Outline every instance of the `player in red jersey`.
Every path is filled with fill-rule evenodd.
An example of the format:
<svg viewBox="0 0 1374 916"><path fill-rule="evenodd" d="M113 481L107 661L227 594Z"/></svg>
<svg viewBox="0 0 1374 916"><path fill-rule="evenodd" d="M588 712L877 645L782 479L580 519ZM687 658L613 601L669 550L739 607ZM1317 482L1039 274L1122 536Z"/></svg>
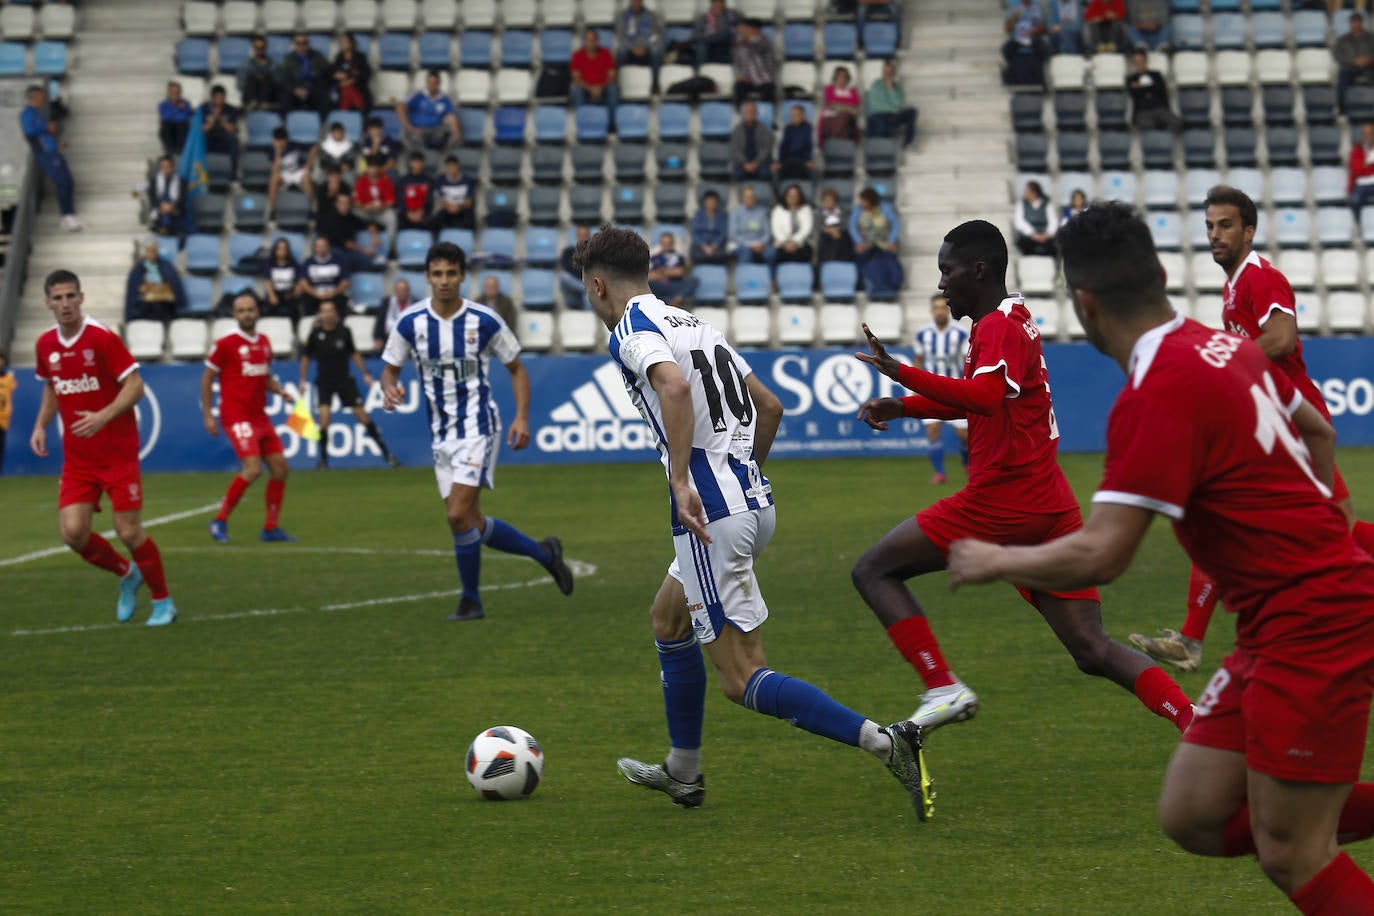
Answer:
<svg viewBox="0 0 1374 916"><path fill-rule="evenodd" d="M1213 257L1228 277L1223 289L1223 325L1231 333L1254 340L1304 397L1330 422L1330 416L1322 395L1307 373L1298 332L1295 297L1287 280L1271 263L1252 250L1258 215L1255 203L1240 190L1222 185L1210 189L1206 202L1205 219ZM1187 616L1179 632L1162 627L1157 638L1132 633L1131 642L1152 656L1191 672L1201 664L1204 637L1218 600L1218 591L1211 579L1194 568L1190 575ZM1333 496L1352 527L1354 538L1365 550L1374 554L1374 525L1356 519L1349 491L1337 468L1334 479Z"/></svg>
<svg viewBox="0 0 1374 916"><path fill-rule="evenodd" d="M1216 582L1224 601L1237 615L1237 646L1199 698L1196 716L1171 760L1158 807L1165 832L1190 853L1213 856L1257 855L1264 873L1306 914L1374 914L1374 882L1339 850L1337 843L1374 835L1374 783L1355 784L1360 772L1374 682L1374 560L1355 543L1329 488L1334 478L1334 429L1254 343L1174 314L1148 227L1124 204L1099 202L1073 218L1058 232L1063 272L1088 339L1121 366L1129 378L1109 417L1104 475L1083 530L1038 547L1007 547L972 541L956 542L950 552L951 585L1004 579L1042 589L1075 589L1110 582L1127 569L1155 514L1167 515L1184 550Z"/></svg>
<svg viewBox="0 0 1374 916"><path fill-rule="evenodd" d="M861 556L852 570L853 583L886 628L897 649L918 671L927 689L910 719L927 729L973 717L979 698L953 674L943 657L920 604L905 585L907 579L945 568L949 545L960 538L977 537L1009 544L1039 544L1082 527L1078 503L1057 462L1058 434L1038 328L1021 298L1006 291L1007 247L999 229L982 220L964 223L947 234L939 254L940 284L955 318L972 317L973 323L962 378L949 378L896 362L865 326L871 353L856 355L918 394L908 397L871 399L858 414L875 429L886 430L888 421L904 416L948 420L968 417L968 486L902 522ZM1099 593L1091 588L1050 591L1017 586L1022 596L1038 610L1085 674L1105 677L1134 693L1146 708L1185 730L1192 716L1192 706L1174 680L1145 656L1111 639L1102 628Z"/></svg>
<svg viewBox="0 0 1374 916"><path fill-rule="evenodd" d="M46 428L59 413L62 421L63 466L59 491L59 523L64 543L89 563L121 577L116 619L130 621L136 609L137 590L146 581L154 602L147 626L172 624L178 614L167 588L160 552L141 524L142 495L137 424L133 409L145 392L138 365L116 334L82 313L83 295L76 274L58 269L45 278L45 302L58 322L36 342L37 376L44 384L42 401L29 445L38 457L48 456ZM93 513L99 511L101 494L109 494L115 532L132 554L132 563L124 559L92 526Z"/></svg>
<svg viewBox="0 0 1374 916"><path fill-rule="evenodd" d="M285 398L287 394L271 371L272 351L267 336L255 333L260 308L252 293L244 292L233 300L233 314L239 329L217 341L206 360L201 385L201 400L206 431L213 437L218 432L212 408L212 386L216 375L220 380L220 422L242 464L241 471L231 482L217 515L210 525L211 536L218 542L228 543L227 519L245 491L261 473L265 461L269 472L266 494L266 512L260 540L269 542L296 541L279 527L278 520L289 470L281 442L265 411L266 395L269 390Z"/></svg>

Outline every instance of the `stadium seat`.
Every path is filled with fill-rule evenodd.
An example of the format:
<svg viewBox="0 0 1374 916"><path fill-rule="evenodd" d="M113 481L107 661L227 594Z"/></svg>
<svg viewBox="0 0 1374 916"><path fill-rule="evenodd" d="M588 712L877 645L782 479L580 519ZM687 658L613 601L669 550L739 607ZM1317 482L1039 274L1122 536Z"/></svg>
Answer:
<svg viewBox="0 0 1374 916"><path fill-rule="evenodd" d="M1324 50L1328 43L1328 24L1325 12L1318 10L1295 10L1291 15L1294 43L1297 48L1319 48Z"/></svg>
<svg viewBox="0 0 1374 916"><path fill-rule="evenodd" d="M1256 71L1262 88L1273 85L1286 86L1291 84L1293 72L1293 58L1286 49L1266 49L1255 52Z"/></svg>
<svg viewBox="0 0 1374 916"><path fill-rule="evenodd" d="M1147 220L1157 247L1163 250L1179 250L1182 246L1182 222L1177 212L1164 212L1156 211L1147 214Z"/></svg>
<svg viewBox="0 0 1374 916"><path fill-rule="evenodd" d="M1331 52L1324 47L1303 47L1294 54L1294 68L1298 81L1303 84L1320 84L1330 87L1335 83L1332 76L1333 64Z"/></svg>
<svg viewBox="0 0 1374 916"><path fill-rule="evenodd" d="M566 155L565 149L560 146L546 146L536 145L531 150L531 163L532 177L535 183L561 185L563 181L563 166Z"/></svg>
<svg viewBox="0 0 1374 916"><path fill-rule="evenodd" d="M24 41L31 40L34 36L35 13L32 7L26 4L11 2L0 8L0 31L7 40L17 40Z"/></svg>
<svg viewBox="0 0 1374 916"><path fill-rule="evenodd" d="M1187 286L1187 261L1181 252L1158 252L1159 262L1165 273L1165 280L1166 290L1172 293L1185 290Z"/></svg>
<svg viewBox="0 0 1374 916"><path fill-rule="evenodd" d="M856 167L857 151L857 146L854 141L842 138L836 138L832 137L825 140L822 145L823 167L824 175L829 176L852 175Z"/></svg>
<svg viewBox="0 0 1374 916"><path fill-rule="evenodd" d="M1333 249L1322 253L1319 270L1314 252L1288 251L1283 253L1280 268L1293 287L1301 289L1315 288L1318 276L1327 289L1356 289L1360 286L1362 269L1359 255L1351 249Z"/></svg>
<svg viewBox="0 0 1374 916"><path fill-rule="evenodd" d="M1287 27L1284 14L1277 12L1256 12L1251 18L1251 24L1253 32L1253 44L1256 49L1280 49L1286 47L1287 35Z"/></svg>
<svg viewBox="0 0 1374 916"><path fill-rule="evenodd" d="M411 69L412 43L410 34L394 33L384 33L377 40L378 65L383 70L407 72ZM421 39L421 49L428 47L430 55L428 64L422 50L421 67L449 69L448 36L438 36L444 39L444 50L441 65L436 55L437 45L432 35L423 35Z"/></svg>
<svg viewBox="0 0 1374 916"><path fill-rule="evenodd" d="M691 107L685 103L665 102L658 105L657 114L658 137L660 141L686 141L690 139Z"/></svg>
<svg viewBox="0 0 1374 916"><path fill-rule="evenodd" d="M500 44L501 52L501 67L506 68L521 68L530 70L533 59L533 33L525 30L508 30L502 33Z"/></svg>
<svg viewBox="0 0 1374 916"><path fill-rule="evenodd" d="M206 76L209 72L209 43L205 38L190 37L182 39L177 43L175 53L177 73L200 76Z"/></svg>
<svg viewBox="0 0 1374 916"><path fill-rule="evenodd" d="M1120 171L1107 171L1102 174L1100 184L1100 197L1104 199L1121 201L1133 205L1137 198L1137 183L1134 173L1128 169Z"/></svg>
<svg viewBox="0 0 1374 916"><path fill-rule="evenodd" d="M732 314L730 337L739 347L768 347L771 341L771 311L768 307L740 305L735 308Z"/></svg>
<svg viewBox="0 0 1374 916"><path fill-rule="evenodd" d="M1309 124L1307 133L1310 153L1310 160L1313 165L1342 165L1340 129L1334 125L1313 125Z"/></svg>
<svg viewBox="0 0 1374 916"><path fill-rule="evenodd" d="M1299 161L1299 136L1297 128L1273 126L1269 129L1266 134L1269 163L1271 167L1290 166L1296 166Z"/></svg>
<svg viewBox="0 0 1374 916"><path fill-rule="evenodd" d="M609 120L607 109L603 106L591 105L586 105L576 108L574 114L577 139L579 143L603 144L607 141Z"/></svg>
<svg viewBox="0 0 1374 916"><path fill-rule="evenodd" d="M278 227L303 232L308 230L311 214L311 199L301 191L287 189L279 192L276 203L276 220Z"/></svg>
<svg viewBox="0 0 1374 916"><path fill-rule="evenodd" d="M815 27L813 23L807 22L792 22L784 25L782 33L783 51L784 60L795 61L812 61L816 60L815 37Z"/></svg>
<svg viewBox="0 0 1374 916"><path fill-rule="evenodd" d="M1012 124L1014 132L1041 132L1044 128L1043 117L1044 97L1040 92L1030 91L1012 94L1010 100Z"/></svg>
<svg viewBox="0 0 1374 916"><path fill-rule="evenodd" d="M1287 207L1278 209L1275 214L1274 239L1279 246L1285 248L1306 247L1310 244L1311 222L1306 208Z"/></svg>
<svg viewBox="0 0 1374 916"><path fill-rule="evenodd" d="M640 224L645 220L645 187L641 185L623 184L617 181L611 191L611 195L613 210L613 220L618 223Z"/></svg>
<svg viewBox="0 0 1374 916"><path fill-rule="evenodd" d="M1302 88L1303 104L1306 115L1305 122L1310 125L1319 124L1335 124L1338 106L1338 102L1335 88L1330 85L1309 85Z"/></svg>
<svg viewBox="0 0 1374 916"><path fill-rule="evenodd" d="M1099 89L1095 94L1095 107L1097 115L1098 130L1128 131L1130 126L1127 118L1128 98L1124 90L1115 90Z"/></svg>
<svg viewBox="0 0 1374 916"><path fill-rule="evenodd" d="M22 76L26 72L27 66L26 56L28 51L25 44L17 42L2 42L0 46L0 76Z"/></svg>
<svg viewBox="0 0 1374 916"><path fill-rule="evenodd" d="M706 180L723 181L729 181L732 176L730 143L723 141L708 141L700 144L697 149L698 170L700 177Z"/></svg>
<svg viewBox="0 0 1374 916"><path fill-rule="evenodd" d="M1019 171L1042 172L1048 170L1048 142L1044 134L1036 134L1018 133L1015 138L1017 167Z"/></svg>
<svg viewBox="0 0 1374 916"><path fill-rule="evenodd" d="M533 94L533 75L528 69L510 68L503 68L497 72L493 85L496 99L500 105L525 106Z"/></svg>
<svg viewBox="0 0 1374 916"><path fill-rule="evenodd" d="M1125 171L1131 169L1131 135L1124 131L1101 131L1098 137L1099 162L1102 169L1116 171Z"/></svg>
<svg viewBox="0 0 1374 916"><path fill-rule="evenodd" d="M1151 170L1144 173L1142 185L1145 206L1149 209L1175 210L1178 206L1178 195L1179 191L1177 174L1172 170Z"/></svg>
<svg viewBox="0 0 1374 916"><path fill-rule="evenodd" d="M623 143L645 143L649 140L650 118L650 113L648 105L636 103L628 103L618 106L616 113L616 130L619 140Z"/></svg>
<svg viewBox="0 0 1374 916"><path fill-rule="evenodd" d="M381 7L381 25L383 29L411 32L415 29L418 18L418 3L414 0L383 0Z"/></svg>
<svg viewBox="0 0 1374 916"><path fill-rule="evenodd" d="M721 140L729 140L734 124L734 117L732 108L729 102L707 101L699 105L698 114L700 121L700 135L702 139Z"/></svg>
<svg viewBox="0 0 1374 916"><path fill-rule="evenodd" d="M780 345L810 346L815 343L817 326L817 309L810 305L790 304L784 303L778 310L776 318L777 334Z"/></svg>
<svg viewBox="0 0 1374 916"><path fill-rule="evenodd" d="M458 72L455 78L453 93L459 105L483 108L488 104L492 91L492 77L488 70L465 69Z"/></svg>
<svg viewBox="0 0 1374 916"><path fill-rule="evenodd" d="M1255 166L1258 160L1258 137L1256 131L1249 127L1231 127L1224 130L1223 139L1228 165L1234 168L1238 166L1248 167ZM1188 166L1210 166L1214 160L1211 156L1205 161L1194 161L1190 155L1187 162ZM1214 139L1212 132L1198 132L1206 134L1206 140L1209 152ZM1188 140L1185 136L1185 147Z"/></svg>
<svg viewBox="0 0 1374 916"><path fill-rule="evenodd" d="M1367 327L1368 304L1367 298L1359 292L1332 292L1327 295L1324 310L1328 327L1334 332L1363 332Z"/></svg>
<svg viewBox="0 0 1374 916"><path fill-rule="evenodd" d="M433 236L428 230L410 229L402 229L396 234L395 254L398 265L404 269L423 269L425 264L425 256L434 242Z"/></svg>
<svg viewBox="0 0 1374 916"><path fill-rule="evenodd" d="M715 264L698 264L693 267L693 275L698 281L698 287L694 298L698 304L718 304L726 302L728 274L726 269L723 265Z"/></svg>
<svg viewBox="0 0 1374 916"><path fill-rule="evenodd" d="M526 109L522 106L504 105L495 110L491 115L491 119L494 131L494 141L498 144L508 144L523 145L525 140Z"/></svg>
<svg viewBox="0 0 1374 916"><path fill-rule="evenodd" d="M865 24L861 36L865 54L868 59L888 59L895 56L900 38L896 24L890 21L872 21Z"/></svg>
<svg viewBox="0 0 1374 916"><path fill-rule="evenodd" d="M590 350L595 348L605 334L604 325L598 330L599 321L593 313L586 311L565 311L558 315L559 338L564 348L570 350Z"/></svg>
<svg viewBox="0 0 1374 916"><path fill-rule="evenodd" d="M566 109L560 106L542 105L534 109L533 119L536 144L564 144L567 140L567 114Z"/></svg>
<svg viewBox="0 0 1374 916"><path fill-rule="evenodd" d="M167 335L170 354L173 359L200 360L205 356L208 348L208 326L203 318L177 318L172 321L167 330Z"/></svg>
<svg viewBox="0 0 1374 916"><path fill-rule="evenodd" d="M580 184L603 184L606 175L605 158L606 147L589 144L588 146L574 146L571 150L571 156L573 168L574 181Z"/></svg>
<svg viewBox="0 0 1374 916"><path fill-rule="evenodd" d="M191 220L196 232L208 234L218 234L224 229L224 213L226 205L226 198L220 194L206 193L198 196L192 201L191 210Z"/></svg>
<svg viewBox="0 0 1374 916"><path fill-rule="evenodd" d="M1265 123L1270 126L1291 126L1294 122L1295 93L1289 85L1267 85L1262 88L1261 96Z"/></svg>
<svg viewBox="0 0 1374 916"><path fill-rule="evenodd" d="M338 23L338 0L302 0L300 7L300 27L308 32L319 33L331 33L335 31Z"/></svg>
<svg viewBox="0 0 1374 916"><path fill-rule="evenodd" d="M216 46L217 55L217 69L219 73L231 76L236 73L243 62L250 56L251 50L249 39L242 36L233 36L227 35L219 39Z"/></svg>
<svg viewBox="0 0 1374 916"><path fill-rule="evenodd" d="M893 176L898 168L900 149L898 139L885 137L868 137L864 142L864 171L871 176Z"/></svg>
<svg viewBox="0 0 1374 916"><path fill-rule="evenodd" d="M565 66L569 64L572 52L573 37L571 32L566 29L549 28L546 14L545 28L539 33L540 59L544 65L552 64Z"/></svg>
<svg viewBox="0 0 1374 916"><path fill-rule="evenodd" d="M559 187L537 186L527 190L526 197L529 221L536 225L557 225L561 218L561 191Z"/></svg>
<svg viewBox="0 0 1374 916"><path fill-rule="evenodd" d="M188 272L201 275L213 275L218 273L220 265L220 236L201 233L194 233L187 236L184 243L185 267Z"/></svg>
<svg viewBox="0 0 1374 916"><path fill-rule="evenodd" d="M233 160L229 154L223 153L209 153L206 157L206 168L208 187L210 191L221 194L227 193L234 179Z"/></svg>
<svg viewBox="0 0 1374 916"><path fill-rule="evenodd" d="M1309 173L1314 201L1319 205L1344 203L1347 199L1347 170L1339 166L1327 165L1312 168Z"/></svg>
<svg viewBox="0 0 1374 916"><path fill-rule="evenodd" d="M1084 58L1077 55L1056 55L1050 58L1049 71L1050 83L1056 91L1065 90L1081 89L1086 84L1087 68Z"/></svg>
<svg viewBox="0 0 1374 916"><path fill-rule="evenodd" d="M259 319L256 330L267 338L272 347L273 355L280 358L292 355L296 347L294 330L290 318L267 316Z"/></svg>
<svg viewBox="0 0 1374 916"><path fill-rule="evenodd" d="M1021 256L1016 263L1020 291L1025 294L1034 295L1053 295L1057 270L1055 259L1050 257Z"/></svg>
<svg viewBox="0 0 1374 916"><path fill-rule="evenodd" d="M827 22L822 30L822 40L823 56L828 60L852 60L856 57L858 38L855 24L847 22Z"/></svg>
<svg viewBox="0 0 1374 916"><path fill-rule="evenodd" d="M447 228L440 231L437 238L441 242L446 242L456 245L469 255L476 255L475 234L473 230L461 228Z"/></svg>
<svg viewBox="0 0 1374 916"><path fill-rule="evenodd" d="M259 252L264 246L263 240L257 232L240 232L230 234L228 241L228 269L240 273L256 273L261 267L258 257Z"/></svg>
<svg viewBox="0 0 1374 916"><path fill-rule="evenodd" d="M827 343L845 344L857 341L859 337L859 318L857 308L851 304L840 304L827 302L819 308L819 327L822 340Z"/></svg>
<svg viewBox="0 0 1374 916"><path fill-rule="evenodd" d="M778 265L776 279L780 298L783 302L792 303L810 302L814 284L814 275L810 263L785 262Z"/></svg>
<svg viewBox="0 0 1374 916"><path fill-rule="evenodd" d="M1199 15L1183 14L1177 14L1172 17L1171 24L1173 35L1173 47L1179 51L1206 51L1203 17Z"/></svg>
<svg viewBox="0 0 1374 916"><path fill-rule="evenodd" d="M215 35L219 28L219 11L217 5L203 0L187 0L182 5L181 23L182 29L187 35L199 37L207 37Z"/></svg>
<svg viewBox="0 0 1374 916"><path fill-rule="evenodd" d="M1173 83L1178 87L1193 86L1206 86L1210 80L1208 56L1203 52L1181 51L1172 56Z"/></svg>
<svg viewBox="0 0 1374 916"><path fill-rule="evenodd" d="M561 252L556 229L545 227L530 227L524 230L523 239L525 250L525 263L530 266L543 267L550 267L558 264Z"/></svg>
<svg viewBox="0 0 1374 916"><path fill-rule="evenodd" d="M321 130L321 118L319 113L309 110L295 110L287 113L285 124L289 142L295 143L313 145L319 141Z"/></svg>
<svg viewBox="0 0 1374 916"><path fill-rule="evenodd" d="M573 222L599 225L602 221L602 212L603 200L602 187L598 185L593 187L577 186L570 189L569 194Z"/></svg>
<svg viewBox="0 0 1374 916"><path fill-rule="evenodd" d="M857 293L858 276L856 266L851 262L832 261L821 264L820 271L820 280L821 294L826 301L844 302L853 300Z"/></svg>
<svg viewBox="0 0 1374 916"><path fill-rule="evenodd" d="M226 0L221 7L221 15L222 31L229 35L248 35L258 31L258 8L256 3L251 0Z"/></svg>
<svg viewBox="0 0 1374 916"><path fill-rule="evenodd" d="M1306 203L1307 177L1305 170L1295 167L1279 167L1270 170L1270 200L1277 206L1302 206Z"/></svg>
<svg viewBox="0 0 1374 916"><path fill-rule="evenodd" d="M191 315L208 315L214 308L213 284L212 279L208 277L189 275L182 278L182 283L186 298L186 314Z"/></svg>
<svg viewBox="0 0 1374 916"><path fill-rule="evenodd" d="M1361 123L1374 120L1374 86L1356 84L1348 87L1345 96L1346 115L1352 123Z"/></svg>
<svg viewBox="0 0 1374 916"><path fill-rule="evenodd" d="M1074 91L1054 93L1054 116L1055 126L1061 131L1072 130L1079 131L1088 129L1088 93Z"/></svg>
<svg viewBox="0 0 1374 916"><path fill-rule="evenodd" d="M1315 252L1304 250L1285 250L1280 255L1277 266L1294 289L1315 289L1318 273L1317 256ZM1358 256L1352 250L1334 250L1326 254L1343 256L1342 260L1346 261L1351 279L1355 279L1358 268ZM1325 277L1328 287L1333 285L1329 276Z"/></svg>
<svg viewBox="0 0 1374 916"><path fill-rule="evenodd" d="M137 360L160 360L163 355L166 330L162 322L157 320L136 320L127 321L124 328L124 341L131 355Z"/></svg>
<svg viewBox="0 0 1374 916"><path fill-rule="evenodd" d="M493 40L491 31L466 30L459 35L458 49L460 67L485 70L492 67ZM464 4L474 6L478 4Z"/></svg>
<svg viewBox="0 0 1374 916"><path fill-rule="evenodd" d="M262 27L264 32L282 34L294 32L298 28L299 18L299 8L295 0L265 0L261 7ZM328 31L333 31L331 25Z"/></svg>
<svg viewBox="0 0 1374 916"><path fill-rule="evenodd" d="M1185 128L1207 128L1213 123L1211 111L1212 97L1211 90L1206 87L1185 87L1179 89L1177 94L1180 117Z"/></svg>
<svg viewBox="0 0 1374 916"><path fill-rule="evenodd" d="M1252 111L1254 99L1253 94L1249 86L1228 86L1221 89L1221 103L1223 123L1227 126L1243 126L1252 124L1254 120Z"/></svg>
<svg viewBox="0 0 1374 916"><path fill-rule="evenodd" d="M545 269L525 269L521 275L521 304L523 308L549 310L555 308L555 289L557 285L557 279L554 271Z"/></svg>
<svg viewBox="0 0 1374 916"><path fill-rule="evenodd" d="M1316 228L1318 245L1322 247L1350 247L1353 243L1356 229L1352 214L1348 207L1322 207L1317 209ZM1374 231L1374 219L1362 212L1362 223L1370 226Z"/></svg>
<svg viewBox="0 0 1374 916"><path fill-rule="evenodd" d="M1140 133L1140 145L1141 157L1146 169L1172 169L1174 165L1174 136L1171 131L1163 130L1147 130Z"/></svg>
<svg viewBox="0 0 1374 916"><path fill-rule="evenodd" d="M654 154L657 165L658 177L659 182L680 182L685 180L687 176L686 168L690 155L687 145L683 143L660 143L654 149Z"/></svg>
<svg viewBox="0 0 1374 916"><path fill-rule="evenodd" d="M523 349L542 351L552 349L554 342L554 316L550 313L520 311L517 316L516 324L514 329Z"/></svg>
<svg viewBox="0 0 1374 916"><path fill-rule="evenodd" d="M1238 13L1216 12L1213 6L1214 13L1211 19L1212 24L1213 48L1218 51L1233 50L1243 50L1246 46L1246 17Z"/></svg>
<svg viewBox="0 0 1374 916"><path fill-rule="evenodd" d="M661 222L685 223L687 219L687 188L684 184L661 183L655 187L654 193L655 209L656 218Z"/></svg>
<svg viewBox="0 0 1374 916"><path fill-rule="evenodd" d="M1060 170L1087 171L1090 167L1089 156L1090 142L1089 138L1085 133L1071 132L1060 132L1057 138L1057 146L1059 161Z"/></svg>
<svg viewBox="0 0 1374 916"><path fill-rule="evenodd" d="M498 227L507 227L514 226L518 220L517 195L513 190L502 188L489 188L483 195L485 205L486 225Z"/></svg>
<svg viewBox="0 0 1374 916"><path fill-rule="evenodd" d="M370 311L378 309L385 298L385 280L382 274L374 272L357 272L350 275L349 296L351 306L364 308Z"/></svg>

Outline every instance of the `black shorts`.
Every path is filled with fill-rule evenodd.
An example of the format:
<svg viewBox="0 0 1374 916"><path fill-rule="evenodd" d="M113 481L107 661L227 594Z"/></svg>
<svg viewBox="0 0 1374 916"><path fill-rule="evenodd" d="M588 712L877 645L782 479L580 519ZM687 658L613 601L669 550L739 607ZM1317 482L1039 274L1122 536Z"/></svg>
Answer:
<svg viewBox="0 0 1374 916"><path fill-rule="evenodd" d="M320 379L316 381L317 404L326 407L331 405L336 394L345 409L363 406L363 399L351 374L341 379Z"/></svg>

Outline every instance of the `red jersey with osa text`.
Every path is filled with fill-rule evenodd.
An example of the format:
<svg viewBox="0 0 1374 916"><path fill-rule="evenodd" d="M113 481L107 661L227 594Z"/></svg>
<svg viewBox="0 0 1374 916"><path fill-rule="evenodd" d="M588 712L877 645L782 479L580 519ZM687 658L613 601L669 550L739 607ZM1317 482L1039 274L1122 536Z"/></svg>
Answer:
<svg viewBox="0 0 1374 916"><path fill-rule="evenodd" d="M1140 337L1131 356L1129 379L1110 414L1104 478L1094 501L1138 506L1170 517L1179 541L1196 565L1217 583L1223 604L1237 613L1238 646L1255 651L1284 639L1332 636L1362 625L1374 614L1374 563L1351 539L1344 517L1312 470L1308 450L1289 417L1301 406L1302 396L1255 344L1180 316Z"/></svg>
<svg viewBox="0 0 1374 916"><path fill-rule="evenodd" d="M206 361L207 366L218 373L220 388L220 420L225 424L264 416L269 380L272 373L271 366L272 354L270 342L264 334L247 335L238 329L217 341Z"/></svg>
<svg viewBox="0 0 1374 916"><path fill-rule="evenodd" d="M1006 392L998 408L991 416L968 414L969 457L967 493L1028 513L1055 513L1071 506L1077 510L1077 502L1057 462L1058 428L1053 409L1039 328L1019 295L1004 300L998 308L973 324L964 367L965 379L996 372L1004 379Z"/></svg>
<svg viewBox="0 0 1374 916"><path fill-rule="evenodd" d="M113 419L94 436L83 438L71 434L72 426L85 415L102 410L114 401L128 375L138 369L138 365L118 336L99 322L87 316L74 338L63 338L59 327L55 327L44 333L36 343L37 377L53 387L63 428L64 463L69 466L104 467L138 461L139 439L135 412L130 410Z"/></svg>

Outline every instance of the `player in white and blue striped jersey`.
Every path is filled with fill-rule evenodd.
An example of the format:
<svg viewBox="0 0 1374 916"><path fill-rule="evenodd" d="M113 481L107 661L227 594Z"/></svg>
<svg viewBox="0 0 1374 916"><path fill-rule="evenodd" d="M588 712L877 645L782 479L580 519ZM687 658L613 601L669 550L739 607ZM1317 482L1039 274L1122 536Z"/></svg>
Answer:
<svg viewBox="0 0 1374 916"><path fill-rule="evenodd" d="M630 781L664 792L682 807L698 807L704 798L700 756L706 673L699 644L705 644L719 673L723 689L732 701L815 733L866 750L883 760L907 789L922 820L930 813L929 782L924 771L922 732L914 723L903 721L885 728L845 707L813 685L770 669L764 657L759 627L769 615L753 567L774 533L775 515L771 485L761 470L779 426L783 406L721 333L687 311L667 305L652 294L648 282L650 259L647 244L634 231L607 227L578 245L575 259L592 306L610 331L609 352L621 369L629 394L656 438L668 479L675 559L651 609L671 746L662 765L622 757L617 766Z"/></svg>
<svg viewBox="0 0 1374 916"><path fill-rule="evenodd" d="M432 296L408 310L393 329L382 355L385 366L380 380L387 411L403 404L406 390L398 384L401 367L412 359L424 394L440 495L445 502L462 589L459 605L448 620L471 620L485 616L480 595L481 550L484 544L502 551L530 557L550 572L563 595L572 593L572 573L563 560L561 542L554 536L538 542L501 520L481 515L480 489L493 487L496 456L500 446L501 420L492 392L489 362L493 355L510 371L517 412L505 440L515 450L529 445L530 379L519 358L520 346L513 332L493 310L460 296L466 272L466 255L457 245L441 242L428 250L425 272Z"/></svg>
<svg viewBox="0 0 1374 916"><path fill-rule="evenodd" d="M914 365L939 375L951 378L963 378L964 362L968 350L969 334L965 328L952 320L948 301L943 294L935 294L930 300L932 320L917 330L914 337ZM945 468L942 435L942 420L925 420L925 429L929 443L928 454L935 472L932 483L943 484L947 480ZM963 460L967 465L967 419L950 421L960 441Z"/></svg>

